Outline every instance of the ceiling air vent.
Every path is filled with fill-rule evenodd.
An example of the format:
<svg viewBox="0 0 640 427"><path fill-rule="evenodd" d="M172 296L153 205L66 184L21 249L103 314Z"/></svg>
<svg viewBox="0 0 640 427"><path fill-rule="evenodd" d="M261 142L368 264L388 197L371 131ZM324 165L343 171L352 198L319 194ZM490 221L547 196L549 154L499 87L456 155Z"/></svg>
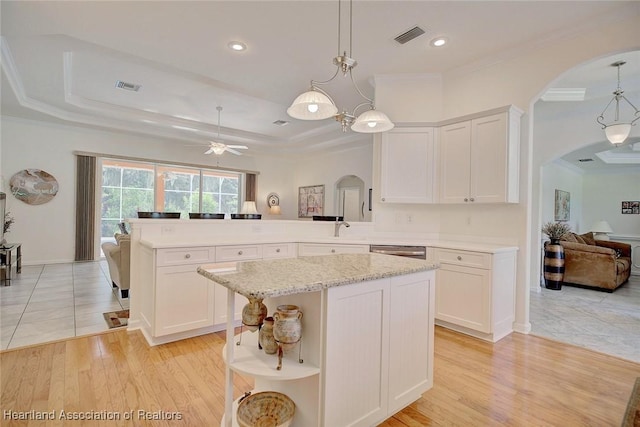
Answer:
<svg viewBox="0 0 640 427"><path fill-rule="evenodd" d="M287 121L281 120L277 120L272 123L278 126L285 126L289 124L289 122Z"/></svg>
<svg viewBox="0 0 640 427"><path fill-rule="evenodd" d="M138 84L130 83L122 81L116 81L115 87L118 88L125 90L133 91L138 92L142 85Z"/></svg>
<svg viewBox="0 0 640 427"><path fill-rule="evenodd" d="M591 158L582 158L577 160L580 162L591 162L594 160Z"/></svg>
<svg viewBox="0 0 640 427"><path fill-rule="evenodd" d="M398 35L394 40L400 44L404 44L416 38L425 33L425 31L421 28L417 26L415 26L402 34Z"/></svg>

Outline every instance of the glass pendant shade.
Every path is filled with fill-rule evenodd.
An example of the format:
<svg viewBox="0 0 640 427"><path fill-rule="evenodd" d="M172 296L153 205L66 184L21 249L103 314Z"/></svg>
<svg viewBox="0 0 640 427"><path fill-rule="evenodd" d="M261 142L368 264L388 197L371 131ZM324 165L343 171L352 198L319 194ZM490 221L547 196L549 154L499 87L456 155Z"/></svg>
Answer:
<svg viewBox="0 0 640 427"><path fill-rule="evenodd" d="M318 91L313 89L298 96L287 110L287 113L294 118L304 120L322 120L333 116L337 113L338 109L329 97Z"/></svg>
<svg viewBox="0 0 640 427"><path fill-rule="evenodd" d="M383 113L374 109L371 109L360 114L356 119L351 128L353 131L361 133L375 133L384 132L392 129L394 125L387 116Z"/></svg>
<svg viewBox="0 0 640 427"><path fill-rule="evenodd" d="M605 128L605 133L608 140L613 144L620 144L624 142L629 135L631 128L631 124L625 123L610 125Z"/></svg>

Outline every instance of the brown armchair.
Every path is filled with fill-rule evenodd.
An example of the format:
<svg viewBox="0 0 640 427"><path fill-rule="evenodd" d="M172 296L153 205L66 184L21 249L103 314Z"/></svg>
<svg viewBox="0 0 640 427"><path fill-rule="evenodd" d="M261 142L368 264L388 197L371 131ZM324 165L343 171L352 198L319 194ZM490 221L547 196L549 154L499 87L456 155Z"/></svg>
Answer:
<svg viewBox="0 0 640 427"><path fill-rule="evenodd" d="M563 284L582 286L612 292L629 279L631 268L631 245L619 242L597 240L593 240L590 233L581 236L571 233L564 237L560 242L564 249L565 263L565 268Z"/></svg>

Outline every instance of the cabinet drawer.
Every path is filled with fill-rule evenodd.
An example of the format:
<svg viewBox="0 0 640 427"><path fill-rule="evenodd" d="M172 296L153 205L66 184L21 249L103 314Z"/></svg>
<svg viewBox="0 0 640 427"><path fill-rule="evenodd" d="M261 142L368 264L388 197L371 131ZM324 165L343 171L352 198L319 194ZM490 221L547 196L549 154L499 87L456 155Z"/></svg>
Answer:
<svg viewBox="0 0 640 427"><path fill-rule="evenodd" d="M486 253L444 249L438 249L437 254L438 262L443 263L480 268L487 269L491 269L491 255Z"/></svg>
<svg viewBox="0 0 640 427"><path fill-rule="evenodd" d="M258 259L262 258L262 246L258 245L238 245L236 246L222 246L216 247L216 255L215 253L216 262L249 260Z"/></svg>
<svg viewBox="0 0 640 427"><path fill-rule="evenodd" d="M306 256L321 255L334 254L357 253L369 253L369 246L367 245L327 244L314 244L299 244L299 256Z"/></svg>
<svg viewBox="0 0 640 427"><path fill-rule="evenodd" d="M157 262L158 266L179 265L194 264L205 263L214 261L214 248L198 247L200 248L161 249L157 249Z"/></svg>
<svg viewBox="0 0 640 427"><path fill-rule="evenodd" d="M287 243L281 244L267 244L263 245L262 250L262 255L264 259L275 258L289 258L296 257L296 248L295 244Z"/></svg>

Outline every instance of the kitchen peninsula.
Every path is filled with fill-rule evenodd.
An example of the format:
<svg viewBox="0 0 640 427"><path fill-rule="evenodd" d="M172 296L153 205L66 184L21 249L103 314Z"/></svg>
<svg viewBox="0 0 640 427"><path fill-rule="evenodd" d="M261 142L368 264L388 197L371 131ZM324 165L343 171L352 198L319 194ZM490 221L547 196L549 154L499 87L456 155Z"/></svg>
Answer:
<svg viewBox="0 0 640 427"><path fill-rule="evenodd" d="M255 391L278 391L290 397L297 404L293 426L375 425L416 400L433 385L433 347L435 271L438 265L428 261L370 253L357 254L341 254L218 264L197 268L199 274L226 288L228 310L234 310L236 293L252 299L263 299L270 315L281 304L296 304L302 312L302 339L297 350L286 356L281 370L276 369L277 357L263 353L256 345L257 332L245 331L239 341L242 345L234 345L234 319L227 320L227 344L225 349L227 380L225 419L221 425L234 426L233 373L237 372L255 378Z"/></svg>
<svg viewBox="0 0 640 427"><path fill-rule="evenodd" d="M422 247L427 261L441 265L436 274L435 323L494 343L513 331L517 246L465 240L442 240L436 235L385 233L377 231L373 223L354 223L338 237L334 237L334 225L330 222L294 221L286 220L236 221L232 220L204 221L161 219L131 219L131 277L129 330L140 329L150 345L157 345L225 329L229 312L238 321L246 299L238 298L232 312L227 309L225 288L197 273L197 267L218 263L242 261L287 259L314 255L370 253L370 245L409 245Z"/></svg>

